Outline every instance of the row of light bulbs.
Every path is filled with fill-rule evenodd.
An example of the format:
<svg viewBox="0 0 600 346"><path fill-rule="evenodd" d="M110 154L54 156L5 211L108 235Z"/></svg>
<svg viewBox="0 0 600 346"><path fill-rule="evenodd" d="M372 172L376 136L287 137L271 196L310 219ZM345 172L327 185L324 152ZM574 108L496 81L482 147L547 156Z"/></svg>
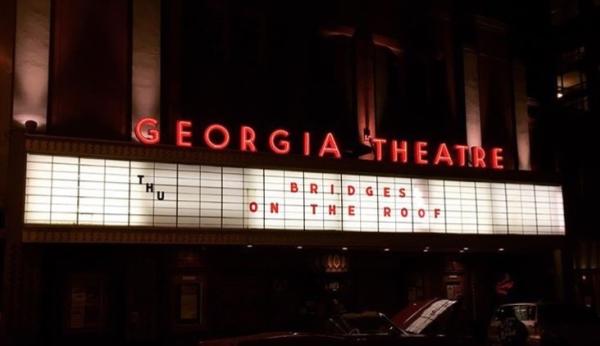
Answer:
<svg viewBox="0 0 600 346"><path fill-rule="evenodd" d="M465 253L469 251L469 247L464 247L458 251L460 252L458 253ZM430 252L430 247L426 246L423 250L424 254ZM503 252L506 250L502 247L501 247L496 250L499 252ZM301 244L295 247L299 250L301 250L304 248ZM252 248L255 246L252 244L247 244L246 247L248 248ZM345 247L341 247L342 252L343 251L347 251L348 247L343 246ZM384 248L383 251L385 252L389 252L390 248Z"/></svg>

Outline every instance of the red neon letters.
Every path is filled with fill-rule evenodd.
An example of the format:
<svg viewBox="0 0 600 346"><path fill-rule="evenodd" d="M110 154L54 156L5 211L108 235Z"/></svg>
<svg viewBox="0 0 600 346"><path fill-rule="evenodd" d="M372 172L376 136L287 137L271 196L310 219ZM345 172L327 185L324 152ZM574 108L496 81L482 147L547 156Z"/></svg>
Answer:
<svg viewBox="0 0 600 346"><path fill-rule="evenodd" d="M256 152L257 150L255 144L256 134L255 132L251 127L247 126L242 126L240 132L240 151L247 151Z"/></svg>
<svg viewBox="0 0 600 346"><path fill-rule="evenodd" d="M134 129L134 133L139 142L148 145L155 144L159 143L160 139L160 132L156 129L158 122L155 118L144 117L139 120L136 124ZM147 132L150 137L146 137L142 132L145 126L151 127Z"/></svg>
<svg viewBox="0 0 600 346"><path fill-rule="evenodd" d="M334 137L332 133L327 133L325 139L321 148L318 155L319 157L323 157L327 154L329 154L338 159L341 158L341 154L339 150L336 142Z"/></svg>
<svg viewBox="0 0 600 346"><path fill-rule="evenodd" d="M409 142L405 140L371 138L371 145L376 161L383 161L386 156L391 162L405 164L410 161L417 165L450 166L458 167L489 168L499 170L503 169L503 148L493 148L487 149L477 146L471 147L459 144L451 146L445 143L430 147L428 142L422 141ZM229 147L231 136L228 128L220 124L213 124L206 127L203 134L203 142L208 148L216 150L223 150ZM146 117L139 119L134 128L134 133L139 142L147 145L158 144L160 140L160 132L158 128L158 121L152 118ZM290 139L290 133L284 129L276 129L269 134L267 144L271 152L280 155L290 154L295 145ZM338 159L342 157L340 149L333 133L328 132L320 143L316 156L321 157L330 157ZM175 127L175 138L177 146L186 147L191 147L193 142L192 121L178 120ZM246 152L257 152L257 134L251 126L240 126L239 139L239 150ZM302 143L294 149L306 156L314 155L313 150L311 133L303 132L301 137Z"/></svg>
<svg viewBox="0 0 600 346"><path fill-rule="evenodd" d="M176 142L177 146L190 147L192 146L191 142L187 141L187 139L191 138L191 131L188 131L192 128L192 123L189 121L177 121L176 124Z"/></svg>
<svg viewBox="0 0 600 346"><path fill-rule="evenodd" d="M287 139L289 136L289 132L285 130L281 129L276 129L278 130L273 131L269 137L269 146L272 152L278 154L288 154L290 150L290 143Z"/></svg>
<svg viewBox="0 0 600 346"><path fill-rule="evenodd" d="M451 157L450 153L445 143L441 143L438 147L435 158L433 162L434 165L438 165L441 162L445 163L446 165L451 166L453 165L453 161Z"/></svg>
<svg viewBox="0 0 600 346"><path fill-rule="evenodd" d="M219 124L214 124L207 127L204 133L204 141L207 146L212 149L221 150L219 149L224 149L228 146L230 139L230 135L228 129L223 126ZM221 143L215 143L212 138L212 133L219 131L222 137L223 137Z"/></svg>
<svg viewBox="0 0 600 346"><path fill-rule="evenodd" d="M428 160L426 158L428 153L427 148L428 143L426 142L419 141L415 142L415 163L419 165L421 165L428 164Z"/></svg>

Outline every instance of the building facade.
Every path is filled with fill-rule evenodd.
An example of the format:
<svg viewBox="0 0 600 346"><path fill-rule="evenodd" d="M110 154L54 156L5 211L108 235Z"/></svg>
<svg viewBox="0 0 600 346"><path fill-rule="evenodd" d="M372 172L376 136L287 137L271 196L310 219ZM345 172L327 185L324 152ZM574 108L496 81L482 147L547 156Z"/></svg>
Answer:
<svg viewBox="0 0 600 346"><path fill-rule="evenodd" d="M311 328L335 311L377 310L392 315L410 303L436 296L460 300L466 330L480 338L493 309L503 302L530 300L562 301L572 296L564 278L572 276L571 203L577 196L563 200L563 182L555 152L544 147L551 135L539 127L529 94L527 60L515 44L515 24L503 20L502 9L448 0L422 4L391 1L313 1L291 2L116 0L27 0L3 2L0 39L0 139L2 179L0 184L2 277L1 335L8 345L106 344L192 344L204 338L286 329Z"/></svg>
<svg viewBox="0 0 600 346"><path fill-rule="evenodd" d="M579 197L573 201L575 210L573 230L576 235L573 244L574 264L574 282L576 301L581 305L590 307L598 311L600 299L600 285L598 248L599 244L598 236L594 229L592 212L594 203L594 197L599 188L595 178L598 173L598 167L585 159L586 155L593 155L595 144L593 138L594 131L590 126L592 120L600 111L598 89L600 56L598 44L591 33L598 29L598 21L600 14L600 3L596 1L583 1L567 2L557 1L552 5L551 28L549 32L553 39L550 47L554 58L551 67L547 74L556 78L555 89L550 89L547 104L553 104L555 118L564 119L568 133L576 134L568 147L560 154L562 169L565 175L571 177L572 191ZM578 147L583 149L576 155L566 155L569 149Z"/></svg>

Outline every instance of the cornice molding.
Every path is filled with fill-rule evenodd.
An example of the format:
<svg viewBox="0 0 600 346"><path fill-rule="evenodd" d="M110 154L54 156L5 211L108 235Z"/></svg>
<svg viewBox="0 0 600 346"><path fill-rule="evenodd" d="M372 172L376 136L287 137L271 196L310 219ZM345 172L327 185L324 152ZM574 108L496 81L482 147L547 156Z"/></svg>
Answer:
<svg viewBox="0 0 600 346"><path fill-rule="evenodd" d="M300 245L307 247L343 247L370 249L392 248L392 250L413 252L420 251L426 246L435 251L457 251L465 246L485 252L495 252L500 246L515 251L529 251L533 248L538 249L552 249L561 248L565 240L564 236L541 236L489 234L471 235L431 233L371 233L331 231L238 230L153 228L145 227L106 226L102 227L90 226L41 226L25 225L23 232L23 242L30 243L84 244L118 244L223 245L288 246L293 247Z"/></svg>

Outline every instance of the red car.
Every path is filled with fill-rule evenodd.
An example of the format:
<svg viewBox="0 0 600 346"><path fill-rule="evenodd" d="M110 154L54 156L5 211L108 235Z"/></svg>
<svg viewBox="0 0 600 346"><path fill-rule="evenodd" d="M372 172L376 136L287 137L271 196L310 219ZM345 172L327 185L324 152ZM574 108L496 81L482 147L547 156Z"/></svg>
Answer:
<svg viewBox="0 0 600 346"><path fill-rule="evenodd" d="M424 334L423 332L442 316L454 305L455 301L437 299L418 304L411 305L395 316L393 321L382 313L376 312L348 313L329 319L329 329L321 333L297 332L287 332L265 333L247 336L213 340L200 342L200 346L246 346L261 345L276 346L281 345L306 346L320 346L373 345L377 346L396 345L444 345L469 345L468 340L438 333Z"/></svg>

